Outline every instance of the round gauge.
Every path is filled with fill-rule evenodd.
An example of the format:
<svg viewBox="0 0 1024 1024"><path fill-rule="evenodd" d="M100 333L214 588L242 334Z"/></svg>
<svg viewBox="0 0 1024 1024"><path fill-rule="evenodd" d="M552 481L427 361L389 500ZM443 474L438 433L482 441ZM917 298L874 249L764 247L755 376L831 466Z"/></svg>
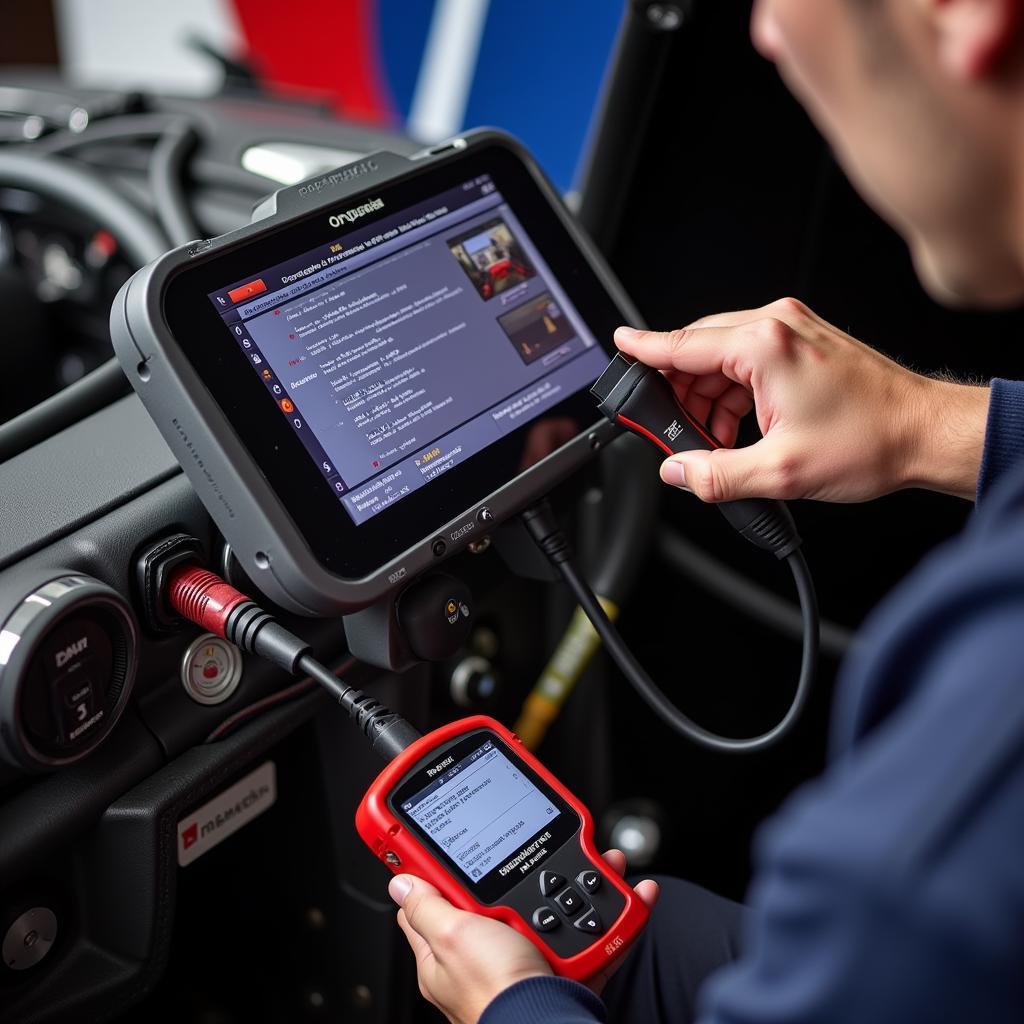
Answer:
<svg viewBox="0 0 1024 1024"><path fill-rule="evenodd" d="M122 596L97 580L67 572L33 587L27 595L19 586L0 626L0 752L15 764L34 770L73 763L92 751L111 731L127 704L135 674L137 630L130 609Z"/></svg>
<svg viewBox="0 0 1024 1024"><path fill-rule="evenodd" d="M224 702L232 695L241 680L243 663L240 650L234 645L210 632L196 638L185 651L181 666L181 681L188 695L199 704L213 705Z"/></svg>

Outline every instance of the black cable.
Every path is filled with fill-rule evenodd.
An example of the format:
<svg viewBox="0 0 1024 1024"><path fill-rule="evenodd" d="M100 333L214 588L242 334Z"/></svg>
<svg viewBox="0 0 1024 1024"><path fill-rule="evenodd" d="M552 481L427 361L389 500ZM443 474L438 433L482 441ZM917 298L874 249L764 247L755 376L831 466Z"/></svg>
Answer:
<svg viewBox="0 0 1024 1024"><path fill-rule="evenodd" d="M312 678L306 677L286 687L275 691L239 709L226 718L206 736L204 742L208 743L221 739L239 724L259 713L284 701L293 699L316 687L316 683ZM336 677L352 670L358 661L352 656L348 656L332 670Z"/></svg>
<svg viewBox="0 0 1024 1024"><path fill-rule="evenodd" d="M119 364L112 359L33 407L0 425L0 464L107 405L130 390Z"/></svg>
<svg viewBox="0 0 1024 1024"><path fill-rule="evenodd" d="M655 532L661 495L658 488L647 486L650 475L658 464L647 443L626 433L602 453L602 471L604 478L602 507L603 526L600 542L600 555L590 573L595 593L621 604L631 591L645 560L646 551L643 542Z"/></svg>
<svg viewBox="0 0 1024 1024"><path fill-rule="evenodd" d="M799 679L790 707L780 722L763 734L748 738L729 738L713 733L694 722L680 711L651 679L632 653L609 618L592 590L571 560L568 543L546 502L527 510L523 517L528 530L558 570L595 628L611 658L640 696L663 721L679 734L708 749L724 753L750 753L762 750L776 743L790 731L806 704L814 680L819 644L817 602L812 579L800 548L785 556L796 585L803 616L803 647Z"/></svg>
<svg viewBox="0 0 1024 1024"><path fill-rule="evenodd" d="M198 140L197 132L186 122L181 120L166 129L159 137L150 157L149 178L155 205L162 227L175 247L204 236L196 223L184 187L185 173L189 158L196 147Z"/></svg>
<svg viewBox="0 0 1024 1024"><path fill-rule="evenodd" d="M398 714L391 711L379 701L345 682L307 653L298 658L296 670L307 675L334 696L369 740L375 753L390 761L419 738L421 734Z"/></svg>
<svg viewBox="0 0 1024 1024"><path fill-rule="evenodd" d="M657 541L658 554L665 563L734 608L774 630L795 639L801 639L804 631L804 618L800 608L709 554L671 527L664 526L658 530ZM836 659L844 658L854 639L854 631L828 619L820 621L820 651Z"/></svg>

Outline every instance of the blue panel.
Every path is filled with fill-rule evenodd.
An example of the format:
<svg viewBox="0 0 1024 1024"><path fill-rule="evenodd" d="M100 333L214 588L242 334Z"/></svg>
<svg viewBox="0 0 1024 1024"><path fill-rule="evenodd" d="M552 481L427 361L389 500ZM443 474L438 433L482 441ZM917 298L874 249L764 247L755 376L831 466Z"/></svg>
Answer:
<svg viewBox="0 0 1024 1024"><path fill-rule="evenodd" d="M434 0L377 0L378 29L383 65L383 76L387 83L398 115L403 122L410 110L434 7Z"/></svg>
<svg viewBox="0 0 1024 1024"><path fill-rule="evenodd" d="M487 124L510 131L525 142L560 189L567 189L572 185L623 10L623 0L492 0L463 127Z"/></svg>

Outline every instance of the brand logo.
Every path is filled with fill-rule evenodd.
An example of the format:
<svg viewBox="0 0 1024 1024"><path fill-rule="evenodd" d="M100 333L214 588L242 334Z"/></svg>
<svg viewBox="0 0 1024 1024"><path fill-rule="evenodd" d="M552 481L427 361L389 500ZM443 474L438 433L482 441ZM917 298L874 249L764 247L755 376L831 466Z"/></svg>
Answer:
<svg viewBox="0 0 1024 1024"><path fill-rule="evenodd" d="M184 867L201 856L273 805L276 799L276 770L273 762L268 761L211 800L178 822L178 864Z"/></svg>
<svg viewBox="0 0 1024 1024"><path fill-rule="evenodd" d="M470 521L450 534L451 540L454 541L458 539L474 529L476 524L472 521Z"/></svg>
<svg viewBox="0 0 1024 1024"><path fill-rule="evenodd" d="M388 579L389 583L395 583L407 575L407 568L403 567L388 575Z"/></svg>
<svg viewBox="0 0 1024 1024"><path fill-rule="evenodd" d="M624 942L621 935L617 935L604 945L604 951L606 955L610 956L623 946Z"/></svg>
<svg viewBox="0 0 1024 1024"><path fill-rule="evenodd" d="M373 158L357 163L351 164L300 187L297 193L303 197L316 194L323 190L375 171L379 169L378 163Z"/></svg>
<svg viewBox="0 0 1024 1024"><path fill-rule="evenodd" d="M55 658L56 667L63 667L73 658L85 651L88 645L88 637L83 637L69 645L63 650L56 653Z"/></svg>
<svg viewBox="0 0 1024 1024"><path fill-rule="evenodd" d="M452 764L454 760L454 756L449 756L432 768L427 768L427 773L428 777L432 777L442 771L448 766Z"/></svg>
<svg viewBox="0 0 1024 1024"><path fill-rule="evenodd" d="M530 872L549 853L549 849L545 845L551 838L553 834L549 831L545 831L537 836L533 842L526 846L522 847L518 853L498 869L499 876L504 877L517 868L519 873L524 875Z"/></svg>
<svg viewBox="0 0 1024 1024"><path fill-rule="evenodd" d="M663 432L669 439L674 441L682 431L683 428L677 420L673 420L671 424Z"/></svg>
<svg viewBox="0 0 1024 1024"><path fill-rule="evenodd" d="M351 223L363 216L383 208L384 204L382 199L374 198L360 205L330 216L328 220L331 226L336 228L345 223Z"/></svg>

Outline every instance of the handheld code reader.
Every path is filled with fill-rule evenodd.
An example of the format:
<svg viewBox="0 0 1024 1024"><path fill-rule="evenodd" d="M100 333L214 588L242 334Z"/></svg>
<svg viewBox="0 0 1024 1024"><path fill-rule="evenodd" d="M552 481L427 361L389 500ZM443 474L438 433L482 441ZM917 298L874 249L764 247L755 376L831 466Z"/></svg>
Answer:
<svg viewBox="0 0 1024 1024"><path fill-rule="evenodd" d="M499 722L479 715L442 727L412 744L386 767L364 796L355 819L360 836L393 873L409 872L432 883L454 906L504 922L532 940L557 974L582 981L595 975L625 950L647 922L648 909L628 885L606 866L594 844L592 819L587 809Z"/></svg>
<svg viewBox="0 0 1024 1024"><path fill-rule="evenodd" d="M365 793L356 813L356 829L371 851L394 872L410 872L432 883L456 907L502 921L533 941L557 974L579 980L590 978L624 952L646 922L649 912L640 898L605 864L594 844L592 819L587 809L500 722L480 715L446 725L423 736L407 721L318 662L306 644L234 587L197 565L182 564L170 571L167 601L177 614L296 675L305 675L331 693L365 736L374 752L390 762Z"/></svg>

